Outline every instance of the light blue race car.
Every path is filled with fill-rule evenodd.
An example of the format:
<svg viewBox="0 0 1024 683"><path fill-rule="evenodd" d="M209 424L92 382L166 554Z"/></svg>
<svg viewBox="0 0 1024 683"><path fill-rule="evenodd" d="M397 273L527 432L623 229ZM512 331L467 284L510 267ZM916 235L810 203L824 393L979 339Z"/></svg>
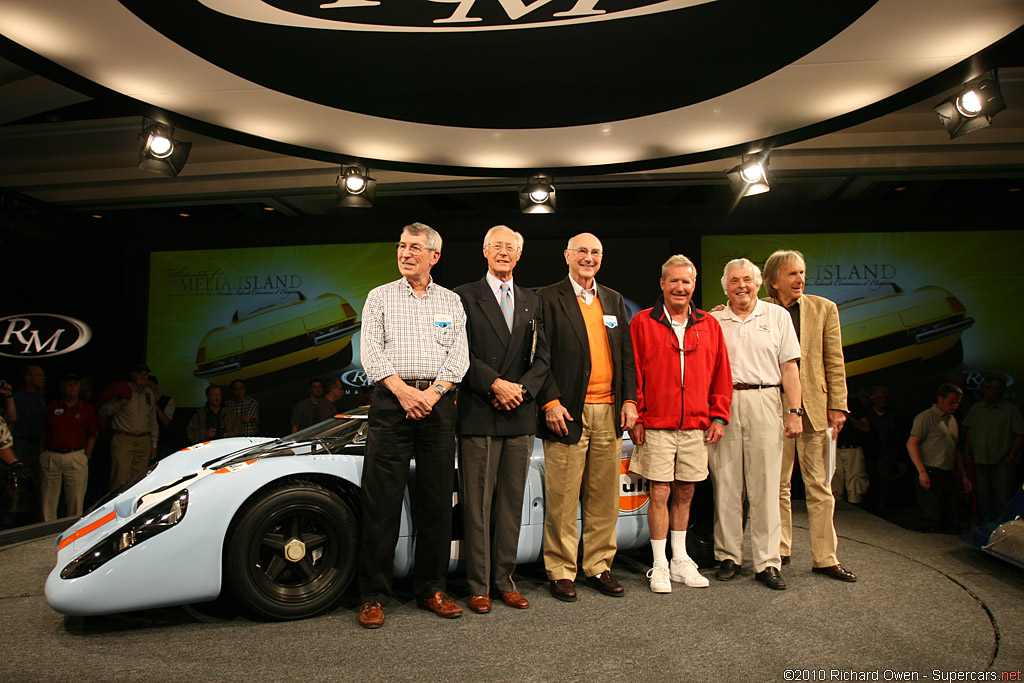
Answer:
<svg viewBox="0 0 1024 683"><path fill-rule="evenodd" d="M194 445L166 458L109 495L57 539L57 562L46 583L45 594L52 608L67 615L97 615L209 601L228 589L241 604L260 617L280 620L306 618L332 609L355 577L359 542L359 490L367 425L365 410L355 414L338 416L281 439L231 438ZM623 443L618 540L620 550L647 544L647 482L627 472L632 445L626 437ZM535 442L523 504L518 563L533 562L541 557L544 513L544 461L541 440ZM415 533L407 489L395 559L395 576L411 574ZM461 511L454 510L450 569L455 569L460 561ZM453 482L453 505L458 506L457 482Z"/></svg>

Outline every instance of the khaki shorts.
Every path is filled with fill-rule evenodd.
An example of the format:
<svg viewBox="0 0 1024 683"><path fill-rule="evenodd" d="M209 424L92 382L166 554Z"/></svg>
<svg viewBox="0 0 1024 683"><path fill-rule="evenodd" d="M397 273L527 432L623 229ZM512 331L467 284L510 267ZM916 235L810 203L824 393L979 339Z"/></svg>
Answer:
<svg viewBox="0 0 1024 683"><path fill-rule="evenodd" d="M644 443L635 447L629 470L651 481L658 482L669 482L673 481L694 482L706 480L708 476L708 457L704 430L644 430Z"/></svg>

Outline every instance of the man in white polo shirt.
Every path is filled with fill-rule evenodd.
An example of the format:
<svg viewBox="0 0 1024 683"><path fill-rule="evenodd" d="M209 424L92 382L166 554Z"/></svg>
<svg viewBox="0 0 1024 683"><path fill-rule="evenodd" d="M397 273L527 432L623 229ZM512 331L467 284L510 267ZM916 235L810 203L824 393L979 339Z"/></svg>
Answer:
<svg viewBox="0 0 1024 683"><path fill-rule="evenodd" d="M712 313L721 325L730 362L733 385L731 418L720 441L709 446L709 464L715 496L714 546L716 559L721 562L715 578L727 582L740 573L743 538L743 497L745 488L749 507L751 548L755 578L774 590L786 589L781 573L780 543L781 523L778 499L784 436L791 438L801 435L803 413L798 363L800 348L790 316L782 307L757 299L762 280L760 269L748 259L740 258L726 264L721 282L729 301L728 306ZM785 389L786 416L784 421L781 389Z"/></svg>

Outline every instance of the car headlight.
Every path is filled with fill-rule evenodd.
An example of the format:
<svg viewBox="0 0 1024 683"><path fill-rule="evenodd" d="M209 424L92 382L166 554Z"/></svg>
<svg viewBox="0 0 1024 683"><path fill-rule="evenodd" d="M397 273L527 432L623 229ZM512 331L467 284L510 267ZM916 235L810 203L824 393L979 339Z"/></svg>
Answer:
<svg viewBox="0 0 1024 683"><path fill-rule="evenodd" d="M87 575L120 554L140 543L173 527L184 517L188 506L188 490L184 489L176 495L162 502L131 521L75 559L62 570L60 576L64 579L72 579Z"/></svg>

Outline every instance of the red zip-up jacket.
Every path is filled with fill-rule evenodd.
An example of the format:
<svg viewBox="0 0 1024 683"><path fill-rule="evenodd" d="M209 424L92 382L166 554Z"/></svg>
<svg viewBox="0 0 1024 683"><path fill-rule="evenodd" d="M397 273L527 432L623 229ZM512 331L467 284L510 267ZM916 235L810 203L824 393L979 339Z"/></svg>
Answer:
<svg viewBox="0 0 1024 683"><path fill-rule="evenodd" d="M678 340L664 309L663 298L659 297L652 308L639 312L630 323L636 369L638 423L646 429L667 429L672 430L707 429L712 418L719 418L728 424L733 387L730 365L720 324L715 318L691 305L689 319L684 338L686 387L682 387Z"/></svg>

